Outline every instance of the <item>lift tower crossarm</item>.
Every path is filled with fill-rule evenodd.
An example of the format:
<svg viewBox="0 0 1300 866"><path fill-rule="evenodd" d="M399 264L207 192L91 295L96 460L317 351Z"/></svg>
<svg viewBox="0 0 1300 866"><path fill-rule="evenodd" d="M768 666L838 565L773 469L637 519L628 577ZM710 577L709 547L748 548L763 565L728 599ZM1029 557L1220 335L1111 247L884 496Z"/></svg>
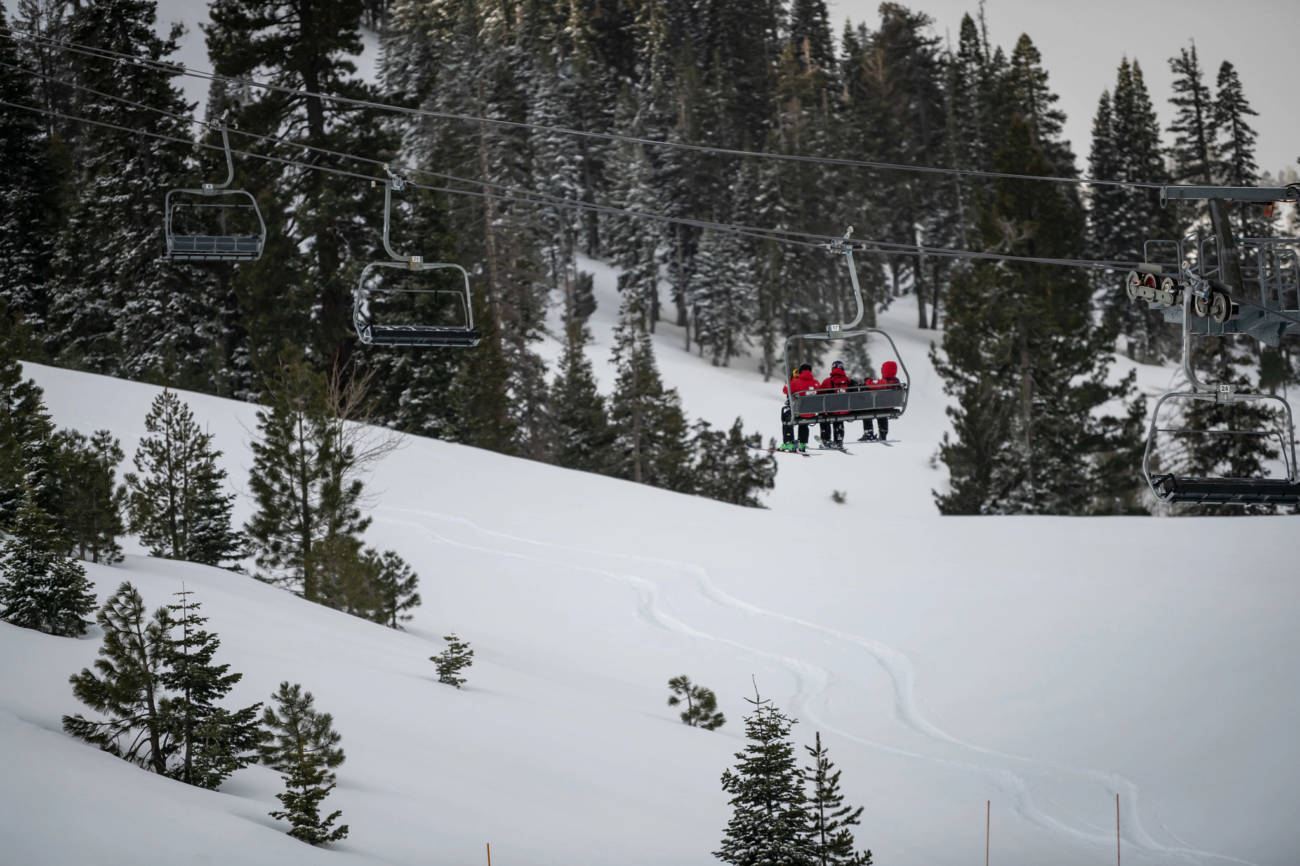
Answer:
<svg viewBox="0 0 1300 866"><path fill-rule="evenodd" d="M1237 187L1215 186L1164 186L1160 188L1162 202L1169 200L1210 200L1214 199L1265 203L1300 200L1300 185L1293 184L1285 187Z"/></svg>

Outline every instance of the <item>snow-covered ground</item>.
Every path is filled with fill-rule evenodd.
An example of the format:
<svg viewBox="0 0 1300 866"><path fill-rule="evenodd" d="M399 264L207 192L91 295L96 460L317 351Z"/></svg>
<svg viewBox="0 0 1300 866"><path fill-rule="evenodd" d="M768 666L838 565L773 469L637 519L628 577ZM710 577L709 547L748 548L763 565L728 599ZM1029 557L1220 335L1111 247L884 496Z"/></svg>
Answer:
<svg viewBox="0 0 1300 866"><path fill-rule="evenodd" d="M359 621L230 572L132 555L118 567L88 566L101 600L129 579L155 607L184 585L195 592L223 644L218 658L244 674L232 701L266 700L281 680L301 683L334 718L348 756L327 806L342 809L352 835L326 852L294 841L268 817L281 780L260 766L241 770L214 794L146 773L60 733L60 716L80 710L66 679L95 659L101 635L60 640L0 623L0 860L17 864L336 863L461 864L486 862L486 843L496 864L710 864L730 811L718 780L743 745L742 720L753 685L799 719L797 741L822 733L850 802L867 807L857 837L882 866L976 863L984 853L986 801L990 801L992 863L1098 864L1114 859L1117 793L1123 864L1293 864L1300 847L1300 692L1295 687L1300 603L1293 518L940 518L929 493L945 478L930 462L945 423L940 385L925 355L932 333L915 330L910 298L880 317L902 352L914 384L908 412L892 429L900 444L782 460L768 510L739 508L437 441L409 438L369 478L375 518L367 542L399 551L420 572L423 603L406 633ZM776 434L780 384L763 383L750 361L719 369L681 350L681 333L665 325L656 337L660 370L692 416ZM155 387L28 364L60 426L112 430L133 454ZM197 418L212 431L235 486L245 494L255 407L187 393ZM682 673L715 690L729 722L716 733L685 727L666 704L668 679ZM438 684L429 659L455 629L477 652L464 691ZM609 272L595 265L599 303L592 354L604 387L615 304ZM1146 369L1147 388L1163 386L1169 371ZM241 494L238 520L252 508Z"/></svg>

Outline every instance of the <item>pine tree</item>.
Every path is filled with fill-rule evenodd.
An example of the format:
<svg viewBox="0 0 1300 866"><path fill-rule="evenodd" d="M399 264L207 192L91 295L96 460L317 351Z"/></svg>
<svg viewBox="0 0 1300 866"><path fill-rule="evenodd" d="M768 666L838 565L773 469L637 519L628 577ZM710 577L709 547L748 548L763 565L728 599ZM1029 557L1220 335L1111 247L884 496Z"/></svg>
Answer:
<svg viewBox="0 0 1300 866"><path fill-rule="evenodd" d="M103 717L102 721L87 719L80 714L63 716L63 730L110 753L160 774L166 774L169 760L176 750L172 731L163 712L164 687L161 678L168 650L166 609L159 609L147 622L144 601L131 583L125 581L99 611L97 621L105 635L93 670L85 669L70 678L75 697Z"/></svg>
<svg viewBox="0 0 1300 866"><path fill-rule="evenodd" d="M121 548L116 539L125 533L121 515L125 499L124 488L114 486L114 471L124 456L119 444L108 430L97 431L90 439L74 430L61 430L50 440L52 481L58 492L54 518L70 552L81 558L96 562L114 563L122 560Z"/></svg>
<svg viewBox="0 0 1300 866"><path fill-rule="evenodd" d="M92 133L82 129L71 144L78 198L55 251L49 345L65 361L93 371L139 378L171 378L178 370L205 371L210 363L208 335L215 326L207 273L201 269L162 261L165 190L185 185L190 170L185 151L168 142L136 135L135 129L170 138L188 139L190 128L183 118L191 111L177 86L148 63L166 62L177 48L178 31L163 39L156 34L157 12L155 0L94 0L74 6L67 22L67 39L80 45L127 55L147 63L80 53L70 57L66 78L99 91L111 80L114 95L146 107L140 108L80 91L62 96L78 116L127 129L96 128Z"/></svg>
<svg viewBox="0 0 1300 866"><path fill-rule="evenodd" d="M686 492L691 489L688 442L685 421L676 391L664 388L657 369L649 336L643 327L640 309L631 296L626 296L615 338L612 356L617 378L611 402L610 419L615 431L615 438L612 450L614 474L618 477L667 489Z"/></svg>
<svg viewBox="0 0 1300 866"><path fill-rule="evenodd" d="M394 629L401 629L401 623L412 619L413 615L407 612L422 602L417 590L419 577L398 554L391 550L380 553L368 548L363 555L374 573L373 591L376 602L371 615L373 620Z"/></svg>
<svg viewBox="0 0 1300 866"><path fill-rule="evenodd" d="M133 460L137 473L126 473L130 525L152 555L219 566L242 555L242 537L230 526L235 495L225 491L226 473L215 462L222 452L212 449L213 436L200 430L188 405L167 389L155 398L145 419L146 436L142 437Z"/></svg>
<svg viewBox="0 0 1300 866"><path fill-rule="evenodd" d="M342 813L338 809L322 819L320 815L320 804L335 786L335 775L327 770L322 759L300 743L295 753L295 758L284 776L285 792L276 795L283 805L284 809L271 811L269 815L274 818L288 820L292 826L289 835L313 845L320 845L346 838L350 829L347 824L331 827Z"/></svg>
<svg viewBox="0 0 1300 866"><path fill-rule="evenodd" d="M297 762L300 748L306 753L314 756L321 765L331 770L341 765L346 758L340 746L341 736L333 727L332 715L315 710L312 692L303 692L301 685L283 681L263 712L262 724L267 734L259 746L260 762L283 773L289 772Z"/></svg>
<svg viewBox="0 0 1300 866"><path fill-rule="evenodd" d="M725 724L725 715L717 710L717 702L715 693L709 689L692 683L686 674L669 679L668 686L672 693L668 699L668 706L677 706L685 701L686 709L679 714L684 724L709 730L713 730Z"/></svg>
<svg viewBox="0 0 1300 866"><path fill-rule="evenodd" d="M790 734L794 721L756 694L755 699L745 699L755 707L745 720L747 746L735 755L737 761L734 771L729 769L721 777L723 791L732 795L729 802L733 809L719 849L713 856L734 866L756 866L760 864L787 864L791 866L810 866L814 862L808 839L808 812Z"/></svg>
<svg viewBox="0 0 1300 866"><path fill-rule="evenodd" d="M345 535L330 535L312 544L307 563L313 576L316 600L325 605L352 615L368 619L373 617L379 604L376 592L377 570L362 554L361 540Z"/></svg>
<svg viewBox="0 0 1300 866"><path fill-rule="evenodd" d="M591 338L585 326L576 320L567 325L565 346L558 375L550 391L554 439L550 457L557 466L591 472L602 472L611 462L610 447L613 441L613 432L610 427L604 397L599 393L590 361L586 358L585 347Z"/></svg>
<svg viewBox="0 0 1300 866"><path fill-rule="evenodd" d="M728 431L712 430L708 422L702 420L695 422L693 442L694 459L690 474L694 484L693 492L724 502L753 507L762 507L758 492L773 489L777 470L776 459L772 454L756 454L750 448L751 438L761 443L761 436L745 437L741 419L737 418Z"/></svg>
<svg viewBox="0 0 1300 866"><path fill-rule="evenodd" d="M241 673L229 673L229 664L215 664L213 660L220 645L219 637L203 628L208 618L199 615L200 604L190 599L191 591L183 590L175 594L181 600L166 607L166 637L159 680L171 693L160 704L160 714L170 731L177 755L169 770L169 775L188 784L215 790L233 772L253 762L262 734L257 722L260 703L232 711L217 705L243 677Z"/></svg>
<svg viewBox="0 0 1300 866"><path fill-rule="evenodd" d="M1214 107L1209 88L1204 82L1194 41L1189 48L1181 48L1178 56L1168 60L1175 78L1172 86L1174 94L1169 101L1176 109L1175 117L1167 129L1175 136L1170 152L1173 165L1171 180L1175 182L1208 185L1213 184L1217 162L1216 129L1213 116Z"/></svg>
<svg viewBox="0 0 1300 866"><path fill-rule="evenodd" d="M311 559L313 545L332 535L356 538L369 523L357 507L363 485L355 477L358 456L343 433L344 422L332 413L324 380L299 361L286 361L270 395L271 407L257 411L260 438L252 444L254 461L249 485L259 508L245 527L264 580L286 586L312 601L321 597Z"/></svg>
<svg viewBox="0 0 1300 866"><path fill-rule="evenodd" d="M266 264L240 272L236 288L252 311L248 352L278 352L285 338L308 348L315 369L328 373L348 369L355 342L350 333L353 264L376 256L382 212L367 203L373 199L368 189L354 180L293 165L259 165L249 179L265 188L268 201L267 228L277 239L276 255L298 259L287 269L265 253ZM236 78L256 77L296 91L323 92L353 99L379 99L378 90L358 77L355 60L363 50L360 28L363 0L217 0L209 6L210 23L204 27L209 56L216 72ZM243 101L228 93L216 113L230 112L230 119L247 134L284 136L317 147L348 153L373 153L396 150L396 140L374 111L345 102L310 96L285 100L279 92L261 91ZM252 137L247 147L262 153L276 146ZM255 370L274 366L274 355L253 359Z"/></svg>
<svg viewBox="0 0 1300 866"><path fill-rule="evenodd" d="M941 443L940 455L949 468L952 490L936 498L942 513L1079 513L1094 509L1107 493L1099 487L1098 467L1103 457L1116 449L1115 426L1102 423L1095 410L1108 401L1123 397L1132 388L1132 374L1116 386L1108 384L1110 331L1092 324L1088 286L1075 273L1012 262L978 263L954 283L942 357L932 351L934 363L957 404L947 410L959 437ZM994 184L995 196L982 210L981 233L985 246L1020 254L1059 257L1073 256L1080 239L1080 211L1070 196L1058 190L1046 195L1022 181L1004 180ZM993 164L1001 172L1042 175L1052 171L1042 150L1034 145L1028 125L1015 114Z"/></svg>
<svg viewBox="0 0 1300 866"><path fill-rule="evenodd" d="M0 548L0 618L17 626L36 629L56 636L78 636L84 634L89 621L84 618L95 609L96 603L92 584L87 580L83 565L60 554L66 544L59 536L53 521L38 506L29 487L12 527L12 536Z"/></svg>
<svg viewBox="0 0 1300 866"><path fill-rule="evenodd" d="M449 645L440 655L429 658L436 663L440 683L449 684L459 689L467 680L459 675L460 670L471 666L474 653L469 644L462 641L454 634L443 636Z"/></svg>
<svg viewBox="0 0 1300 866"><path fill-rule="evenodd" d="M1168 182L1159 124L1138 62L1124 59L1120 66L1111 100L1110 129L1106 146L1107 163L1092 168L1095 175L1101 167L1114 167L1110 179L1144 183ZM1173 211L1162 207L1157 190L1129 191L1119 194L1103 194L1094 199L1089 250L1095 257L1118 261L1141 261L1146 240L1173 239L1178 233ZM1107 314L1126 338L1128 356L1146 363L1157 363L1162 359L1176 356L1177 344L1159 311L1129 300L1122 287L1113 280L1102 284L1108 304ZM1101 121L1101 109L1094 125L1094 137L1100 132L1096 124Z"/></svg>
<svg viewBox="0 0 1300 866"><path fill-rule="evenodd" d="M1216 172L1224 184L1232 186L1254 187L1259 181L1259 170L1255 155L1257 133L1249 124L1247 118L1258 114L1247 101L1238 73L1232 63L1225 60L1218 71L1217 90L1212 111L1213 124L1224 135ZM1239 229L1241 237L1259 236L1265 232L1265 219L1243 205L1239 212Z"/></svg>
<svg viewBox="0 0 1300 866"><path fill-rule="evenodd" d="M62 191L59 185L51 137L44 128L38 113L7 107L0 121L0 164L6 168L0 175L0 200L6 204L0 215L0 284L0 298L8 300L13 314L22 316L29 325L40 328L46 324L51 299L47 285L55 241L62 216ZM4 8L0 8L0 65L0 100L17 105L40 105L35 84L40 80L22 70L32 67L19 41L13 39Z"/></svg>
<svg viewBox="0 0 1300 866"><path fill-rule="evenodd" d="M0 532L11 526L23 499L32 458L48 449L45 443L55 430L43 400L43 391L34 381L23 377L20 361L30 345L27 328L8 311L6 299L0 296ZM53 503L40 500L41 504L52 507Z"/></svg>
<svg viewBox="0 0 1300 866"><path fill-rule="evenodd" d="M859 825L863 807L854 808L845 804L839 785L840 773L831 762L817 732L814 746L804 748L814 763L804 769L804 779L808 787L809 840L812 853L812 862L820 866L872 866L872 851L856 852L852 827Z"/></svg>

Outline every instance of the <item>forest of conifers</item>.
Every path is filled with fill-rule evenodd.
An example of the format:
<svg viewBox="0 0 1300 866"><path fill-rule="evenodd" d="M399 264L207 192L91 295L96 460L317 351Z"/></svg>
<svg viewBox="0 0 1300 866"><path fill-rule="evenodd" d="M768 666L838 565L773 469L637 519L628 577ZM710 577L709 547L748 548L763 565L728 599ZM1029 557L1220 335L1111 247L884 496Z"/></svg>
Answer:
<svg viewBox="0 0 1300 866"><path fill-rule="evenodd" d="M0 298L29 335L27 359L250 400L267 396L295 369L365 385L357 416L409 431L749 505L773 477L772 460L745 452L741 420L728 433L690 422L658 374L649 335L661 321L682 327L683 349L725 366L742 354L780 386L783 339L853 315L841 257L769 234L842 235L912 245L1061 259L1140 261L1144 240L1192 232L1202 215L1193 205L1161 206L1157 190L892 171L718 153L725 149L1068 178L1246 185L1259 183L1250 105L1232 63L1205 71L1191 41L1175 58L1127 58L1099 89L1091 143L1068 143L1050 79L1030 33L1009 47L991 44L981 18L966 16L952 44L922 10L884 2L876 19L833 30L824 0L392 0L214 0L204 32L211 71L277 88L213 82L206 106L186 103L178 75L119 56L168 61L178 43L157 36L153 0L21 0L12 21L0 20L0 100L47 113L7 108L0 117L3 154ZM1129 380L1107 380L1116 350L1146 364L1178 359L1177 329L1123 295L1121 272L899 252L858 257L869 322L882 304L914 304L919 327L936 329L935 363L953 400L951 435L938 445L952 484L935 498L944 513L1129 513L1144 509L1133 467L1146 407ZM469 267L482 344L469 351L396 352L362 346L351 329L352 293L364 263L380 257L385 161L414 182L394 199L396 247ZM234 150L277 159L236 158L236 186L253 192L269 229L264 256L252 264L161 263L164 192L223 175L221 153L141 134L220 144L219 134L189 119L227 121ZM586 259L607 261L621 273L614 388L602 398L583 352L593 302ZM1200 362L1220 379L1275 387L1298 376L1292 351L1221 338L1203 341ZM1254 439L1232 451L1191 449L1183 458L1207 472L1256 467L1272 455ZM1139 62L1171 64L1175 77L1170 126L1159 123ZM554 370L535 351L554 306L563 309L565 353ZM1243 234L1285 233L1284 217L1234 211ZM377 74L359 67L363 28L380 33ZM302 95L301 90L429 111L404 113ZM746 232L705 229L691 222L750 227ZM366 174L378 183L316 168Z"/></svg>

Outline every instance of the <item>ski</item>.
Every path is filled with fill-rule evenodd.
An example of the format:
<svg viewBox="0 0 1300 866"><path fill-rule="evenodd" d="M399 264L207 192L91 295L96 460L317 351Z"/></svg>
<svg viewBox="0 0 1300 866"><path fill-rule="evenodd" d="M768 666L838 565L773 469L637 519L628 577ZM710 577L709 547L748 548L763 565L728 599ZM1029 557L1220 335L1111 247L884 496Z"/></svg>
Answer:
<svg viewBox="0 0 1300 866"><path fill-rule="evenodd" d="M786 454L798 456L809 457L817 456L816 454L805 451L788 451L777 448L771 448L749 445L745 446L750 450L760 451L775 454Z"/></svg>

